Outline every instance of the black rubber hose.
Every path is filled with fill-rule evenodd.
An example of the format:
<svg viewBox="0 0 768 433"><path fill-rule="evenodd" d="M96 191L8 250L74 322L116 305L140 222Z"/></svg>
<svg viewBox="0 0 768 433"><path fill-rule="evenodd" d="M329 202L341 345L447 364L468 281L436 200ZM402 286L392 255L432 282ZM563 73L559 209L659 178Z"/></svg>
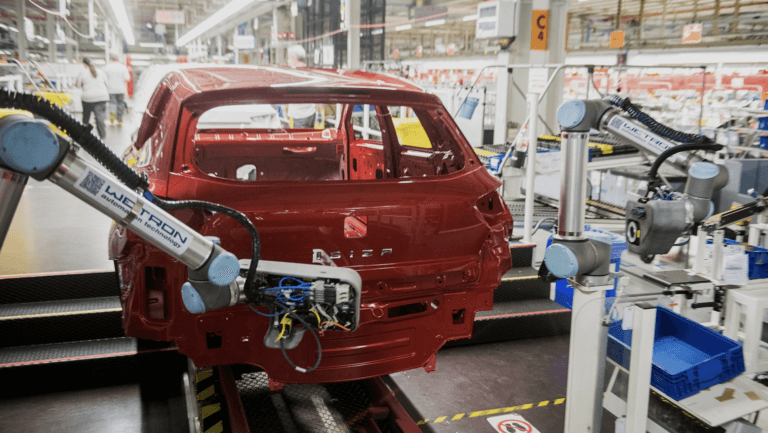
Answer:
<svg viewBox="0 0 768 433"><path fill-rule="evenodd" d="M0 106L8 108L25 110L44 118L62 130L76 142L89 154L124 184L133 190L139 189L146 190L149 186L149 182L135 171L110 150L100 138L93 134L92 126L83 124L61 108L39 96L0 89Z"/></svg>
<svg viewBox="0 0 768 433"><path fill-rule="evenodd" d="M77 120L64 110L45 99L36 95L21 93L0 89L0 106L10 108L25 110L44 118L62 130L119 180L132 190L147 190L149 186L148 180L137 173L110 150L102 140L92 133L92 125L86 125ZM242 213L227 207L213 203L200 201L167 201L154 196L148 197L160 207L167 210L182 209L203 209L222 213L234 219L247 228L251 235L253 248L252 260L247 274L245 286L246 290L251 288L255 278L256 270L260 256L260 240L257 230L251 221Z"/></svg>
<svg viewBox="0 0 768 433"><path fill-rule="evenodd" d="M248 270L244 287L245 292L248 294L253 285L256 275L256 271L260 257L261 248L259 235L254 225L248 217L242 213L238 211L225 206L209 202L194 200L171 201L162 199L153 195L151 201L161 208L167 210L190 209L200 209L214 212L218 212L232 218L245 227L250 232L252 243L252 259Z"/></svg>
<svg viewBox="0 0 768 433"><path fill-rule="evenodd" d="M307 322L300 318L299 316L291 314L290 317L297 319L313 336L316 341L318 348L318 357L316 362L314 366L308 369L301 369L294 364L289 358L285 349L283 339L280 340L280 347L283 355L289 365L298 371L303 371L301 372L308 373L314 371L319 365L321 361L322 357L322 347L319 338L314 330L309 326Z"/></svg>
<svg viewBox="0 0 768 433"><path fill-rule="evenodd" d="M717 151L722 149L724 145L716 144L682 144L670 148L661 153L654 162L648 174L650 179L656 179L657 173L663 162L673 155L681 152L698 150Z"/></svg>
<svg viewBox="0 0 768 433"><path fill-rule="evenodd" d="M666 126L658 122L650 116L642 111L627 98L622 98L616 95L611 95L604 98L604 101L622 109L627 112L630 116L643 124L653 132L671 140L686 144L709 144L713 143L711 139L702 135L685 133Z"/></svg>

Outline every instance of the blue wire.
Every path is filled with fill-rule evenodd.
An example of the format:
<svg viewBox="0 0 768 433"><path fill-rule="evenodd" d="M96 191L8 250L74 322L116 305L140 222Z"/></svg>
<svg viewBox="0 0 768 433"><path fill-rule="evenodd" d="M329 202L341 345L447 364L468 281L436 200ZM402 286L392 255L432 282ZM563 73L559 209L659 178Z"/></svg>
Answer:
<svg viewBox="0 0 768 433"><path fill-rule="evenodd" d="M285 312L285 310L281 311L283 312L272 314L268 314L262 313L257 310L251 305L249 303L248 307L258 314L259 314L266 317L274 317L281 314Z"/></svg>

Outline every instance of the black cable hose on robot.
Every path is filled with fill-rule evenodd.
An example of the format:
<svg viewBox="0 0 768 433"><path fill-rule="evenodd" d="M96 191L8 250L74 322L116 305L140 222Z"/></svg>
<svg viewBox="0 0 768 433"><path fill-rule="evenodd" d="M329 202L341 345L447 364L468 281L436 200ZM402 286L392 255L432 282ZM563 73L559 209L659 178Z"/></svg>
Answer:
<svg viewBox="0 0 768 433"><path fill-rule="evenodd" d="M120 180L124 184L133 190L139 189L146 190L149 185L148 181L136 172L109 149L104 142L93 133L91 125L86 125L77 120L61 108L39 96L31 94L20 93L2 89L0 93L0 106L8 108L25 110L46 119L66 133L97 161Z"/></svg>
<svg viewBox="0 0 768 433"><path fill-rule="evenodd" d="M673 155L681 152L698 150L715 151L721 150L724 146L719 144L683 144L669 148L661 153L656 159L651 167L648 175L650 179L656 179L657 173L664 161Z"/></svg>
<svg viewBox="0 0 768 433"><path fill-rule="evenodd" d="M24 110L44 118L61 129L121 182L131 189L147 191L149 184L148 180L137 173L110 150L100 138L93 134L92 126L83 124L61 108L39 96L0 89L0 107ZM243 214L233 209L214 203L193 200L175 201L164 200L158 197L151 195L147 198L164 210L188 209L202 209L221 213L234 219L248 229L252 239L252 259L247 275L245 285L246 290L250 289L255 278L256 270L260 256L260 239L254 224Z"/></svg>
<svg viewBox="0 0 768 433"><path fill-rule="evenodd" d="M666 126L658 122L650 116L642 111L627 98L623 98L617 95L611 95L602 99L606 102L620 108L625 111L633 118L639 121L655 133L671 140L684 144L713 144L712 140L705 136L698 134L685 133Z"/></svg>
<svg viewBox="0 0 768 433"><path fill-rule="evenodd" d="M261 251L260 238L257 230L248 217L242 213L238 211L225 206L209 202L194 200L168 201L153 195L152 202L164 210L193 209L198 209L207 210L223 214L235 220L246 228L250 232L252 243L252 259L248 270L244 287L247 294L250 294L250 288L252 288Z"/></svg>

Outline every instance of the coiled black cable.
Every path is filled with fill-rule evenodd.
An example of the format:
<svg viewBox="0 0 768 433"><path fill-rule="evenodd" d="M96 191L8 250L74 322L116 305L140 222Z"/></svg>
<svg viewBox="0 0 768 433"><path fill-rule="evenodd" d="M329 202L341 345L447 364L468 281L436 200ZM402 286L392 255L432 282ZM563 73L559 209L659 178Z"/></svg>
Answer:
<svg viewBox="0 0 768 433"><path fill-rule="evenodd" d="M684 144L712 144L712 140L705 136L696 134L685 133L666 126L658 122L650 116L642 111L627 98L622 98L617 95L611 95L604 98L603 100L627 112L630 116L643 124L655 133L671 140Z"/></svg>
<svg viewBox="0 0 768 433"><path fill-rule="evenodd" d="M97 161L120 180L124 184L133 190L139 189L146 190L149 186L149 182L121 160L118 156L113 153L100 138L93 134L92 125L86 125L77 120L68 113L48 100L36 95L16 92L0 88L0 106L9 108L25 110L46 119L66 133Z"/></svg>
<svg viewBox="0 0 768 433"><path fill-rule="evenodd" d="M650 179L654 179L657 177L657 173L664 161L673 155L681 152L698 150L715 151L721 150L724 146L723 145L711 143L712 144L683 144L669 148L660 154L656 159L650 169L648 175Z"/></svg>
<svg viewBox="0 0 768 433"><path fill-rule="evenodd" d="M148 179L140 175L113 153L100 138L93 134L92 126L83 124L61 108L39 96L0 89L0 107L4 107L24 110L44 118L61 129L121 182L131 189L146 191L149 186ZM180 201L164 200L147 192L144 196L164 210L187 209L202 209L221 213L234 219L245 227L250 233L252 240L252 259L247 275L245 285L246 293L252 287L260 255L260 238L254 225L244 214L228 207L210 202L188 200Z"/></svg>

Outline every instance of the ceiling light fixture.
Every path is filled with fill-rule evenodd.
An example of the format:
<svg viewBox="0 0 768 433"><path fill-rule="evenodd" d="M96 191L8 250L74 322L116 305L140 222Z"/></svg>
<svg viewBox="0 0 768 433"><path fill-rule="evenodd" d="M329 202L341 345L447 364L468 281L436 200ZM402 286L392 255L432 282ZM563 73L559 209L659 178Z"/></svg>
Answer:
<svg viewBox="0 0 768 433"><path fill-rule="evenodd" d="M139 46L145 48L163 48L164 45L162 43L156 42L143 42L139 43Z"/></svg>
<svg viewBox="0 0 768 433"><path fill-rule="evenodd" d="M234 0L229 3L217 11L212 15L183 35L174 43L178 47L182 47L231 16L235 15L244 8L254 2L256 0Z"/></svg>
<svg viewBox="0 0 768 433"><path fill-rule="evenodd" d="M371 35L376 35L383 34L384 30L380 28L379 29L375 29L371 31Z"/></svg>
<svg viewBox="0 0 768 433"><path fill-rule="evenodd" d="M396 26L395 28L395 32L396 31L408 30L412 28L412 25L410 24L407 24L405 25Z"/></svg>
<svg viewBox="0 0 768 433"><path fill-rule="evenodd" d="M110 5L117 19L120 28L123 34L125 40L128 45L134 45L135 41L131 25L128 19L128 17L123 0L109 0Z"/></svg>
<svg viewBox="0 0 768 433"><path fill-rule="evenodd" d="M465 21L463 22L477 20L478 16L477 14L473 14L471 15L463 16L462 21Z"/></svg>
<svg viewBox="0 0 768 433"><path fill-rule="evenodd" d="M430 20L425 22L425 27L441 25L446 23L446 20L444 19L438 19L434 20Z"/></svg>

